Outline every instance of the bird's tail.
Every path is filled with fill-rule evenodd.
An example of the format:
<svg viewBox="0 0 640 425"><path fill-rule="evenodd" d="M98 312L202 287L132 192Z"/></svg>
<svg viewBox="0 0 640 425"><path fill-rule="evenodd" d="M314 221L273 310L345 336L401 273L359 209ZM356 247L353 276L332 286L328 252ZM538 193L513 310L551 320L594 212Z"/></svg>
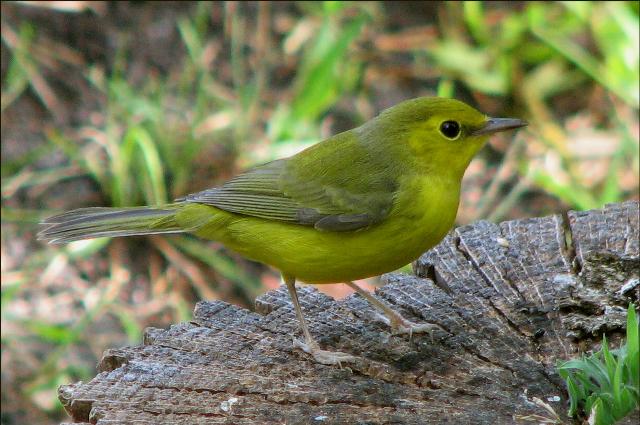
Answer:
<svg viewBox="0 0 640 425"><path fill-rule="evenodd" d="M52 243L63 243L85 239L101 237L111 237L169 233L178 233L186 231L175 221L175 216L178 210L176 203L159 208L142 207L124 208L85 208L73 210L65 213L47 218L40 224L47 226L38 235L38 239L48 241Z"/></svg>

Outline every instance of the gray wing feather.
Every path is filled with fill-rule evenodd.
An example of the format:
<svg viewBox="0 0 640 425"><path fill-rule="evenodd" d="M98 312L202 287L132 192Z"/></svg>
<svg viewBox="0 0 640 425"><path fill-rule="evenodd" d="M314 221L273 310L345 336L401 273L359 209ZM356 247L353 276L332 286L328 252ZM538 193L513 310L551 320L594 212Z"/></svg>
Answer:
<svg viewBox="0 0 640 425"><path fill-rule="evenodd" d="M234 213L314 227L319 230L340 232L357 230L366 228L382 220L388 213L391 207L392 199L388 192L377 196L373 193L353 194L344 189L327 186L316 180L291 183L291 176L287 175L286 159L274 161L253 169L230 180L220 187L210 189L187 196L182 201L206 204Z"/></svg>

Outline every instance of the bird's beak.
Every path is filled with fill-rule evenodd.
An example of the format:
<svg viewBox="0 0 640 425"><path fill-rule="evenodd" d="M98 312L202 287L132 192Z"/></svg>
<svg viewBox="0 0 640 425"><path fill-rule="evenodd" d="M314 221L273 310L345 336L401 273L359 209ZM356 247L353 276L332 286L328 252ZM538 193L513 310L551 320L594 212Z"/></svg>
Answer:
<svg viewBox="0 0 640 425"><path fill-rule="evenodd" d="M476 130L471 133L472 136L476 136L494 133L518 128L523 127L529 125L526 121L518 119L512 118L489 118L486 122L484 126Z"/></svg>

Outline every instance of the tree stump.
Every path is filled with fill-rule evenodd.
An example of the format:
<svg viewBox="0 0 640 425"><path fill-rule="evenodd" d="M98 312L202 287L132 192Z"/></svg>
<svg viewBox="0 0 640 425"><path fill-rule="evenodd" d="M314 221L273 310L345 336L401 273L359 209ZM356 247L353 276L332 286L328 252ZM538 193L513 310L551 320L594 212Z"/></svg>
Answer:
<svg viewBox="0 0 640 425"><path fill-rule="evenodd" d="M618 343L624 331L627 305L639 301L639 204L635 201L607 206L603 209L498 223L482 221L455 229L435 248L421 256L414 265L415 275L389 274L382 278L386 284L375 293L413 322L438 324L442 330L430 335L394 335L368 303L355 294L337 302L309 286L299 289L301 303L311 330L323 348L355 354L360 360L338 367L317 364L306 354L292 347L292 337L300 337L294 311L285 287L259 297L255 313L221 301L198 303L192 322L173 325L168 330L148 328L141 346L106 350L99 366L99 373L91 382L61 386L58 396L75 423L110 424L347 424L429 424L434 423L479 424L514 423L529 415L551 416L536 401L536 396L563 416L567 406L564 384L555 371L556 363L598 346L603 333Z"/></svg>

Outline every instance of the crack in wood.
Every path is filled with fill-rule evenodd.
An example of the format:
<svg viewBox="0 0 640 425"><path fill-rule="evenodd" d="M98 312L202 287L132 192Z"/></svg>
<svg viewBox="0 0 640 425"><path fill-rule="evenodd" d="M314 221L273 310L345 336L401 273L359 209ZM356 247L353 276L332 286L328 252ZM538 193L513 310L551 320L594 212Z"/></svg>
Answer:
<svg viewBox="0 0 640 425"><path fill-rule="evenodd" d="M473 268L484 280L488 287L494 287L493 281L486 273L483 267L478 263L476 258L469 252L464 248L463 244L462 237L458 237L454 239L455 244L455 248L466 258L469 263ZM493 267L500 276L505 283L520 297L518 298L524 299L518 288L510 280L503 276L500 270L492 264ZM490 257L488 261L491 261Z"/></svg>
<svg viewBox="0 0 640 425"><path fill-rule="evenodd" d="M582 267L581 263L576 253L576 249L573 242L573 236L568 211L563 211L560 216L561 218L561 228L563 232L564 238L559 239L561 249L567 259L574 275L579 275Z"/></svg>
<svg viewBox="0 0 640 425"><path fill-rule="evenodd" d="M499 308L496 306L492 300L489 300L489 304L496 313L503 319L510 329L524 338L528 340L531 337L525 333Z"/></svg>
<svg viewBox="0 0 640 425"><path fill-rule="evenodd" d="M454 246L467 260L472 267L481 277L484 281L487 287L494 287L491 279L473 257L462 245L461 237L456 237L454 240ZM491 298L488 298L489 305L505 322L514 332L526 338L528 335L523 332L501 309L497 307ZM510 280L505 278L501 272L496 269L501 278L518 294L521 299L524 298L518 289Z"/></svg>

